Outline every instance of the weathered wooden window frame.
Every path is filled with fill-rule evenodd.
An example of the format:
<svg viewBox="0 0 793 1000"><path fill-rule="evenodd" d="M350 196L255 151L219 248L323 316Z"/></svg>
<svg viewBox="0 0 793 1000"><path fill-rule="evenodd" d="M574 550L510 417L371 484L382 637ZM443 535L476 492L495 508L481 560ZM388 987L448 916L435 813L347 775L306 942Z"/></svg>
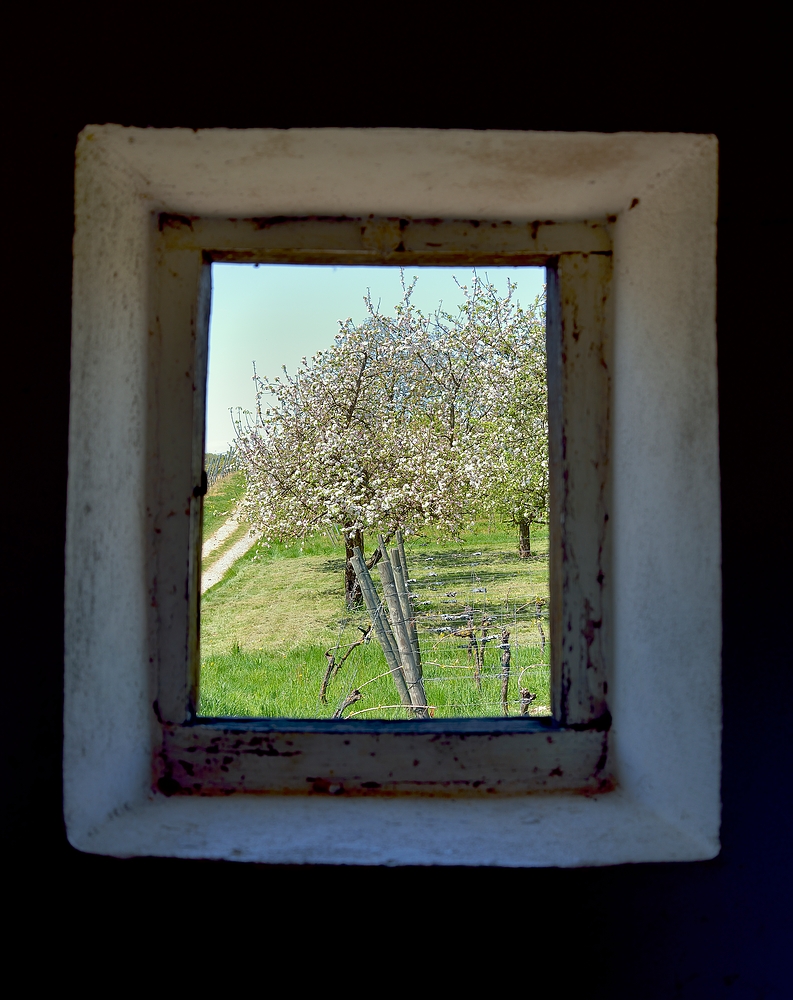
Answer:
<svg viewBox="0 0 793 1000"><path fill-rule="evenodd" d="M164 794L207 794L232 791L356 794L486 794L553 790L606 791L613 784L608 765L607 651L609 346L611 249L608 221L571 223L352 217L209 220L159 213L150 219L155 243L153 286L153 379L149 405L150 453L160 458L150 466L151 620L154 702L163 742L155 757L154 786ZM197 719L201 480L204 448L204 407L212 261L356 265L543 265L549 272L548 332L551 509L550 542L553 719L380 721Z"/></svg>
<svg viewBox="0 0 793 1000"><path fill-rule="evenodd" d="M485 132L398 129L242 130L138 129L107 125L86 127L77 147L69 478L67 509L64 746L64 811L69 841L80 850L123 856L148 854L291 863L573 865L709 858L719 852L720 649L719 498L715 329L715 244L717 149L714 137L697 135ZM194 242L202 226L257 228L240 220L369 218L406 220L417 234L420 219L509 221L530 234L537 262L557 258L560 268L606 264L605 247L557 242L565 226L611 217L611 286L605 359L611 378L607 488L597 498L562 476L574 523L579 498L609 514L607 544L596 555L604 564L603 618L596 606L560 627L593 638L586 646L598 664L598 644L606 650L609 717L594 710L586 689L556 667L556 712L573 744L608 733L607 795L584 781L577 788L527 792L510 766L521 759L520 778L531 755L505 749L528 733L483 736L471 760L516 793L408 794L380 790L317 786L304 794L229 794L224 757L206 773L218 794L180 794L181 782L155 790L164 732L190 734L187 616L190 536L197 467L188 455L192 429L202 423L195 403L196 341L183 338L185 313L164 290L163 246L176 288L182 261L193 336L206 321L198 294L205 253L223 251L222 241ZM369 734L372 739L437 751L442 740L401 727L403 735ZM573 389L583 340L574 336L563 372L562 394ZM251 759L276 757L264 723ZM557 323L568 309L570 332L578 328L575 299L561 295ZM455 739L467 754L472 740L461 730L494 723L455 723ZM363 250L394 250L392 223L386 220L383 240ZM593 560L574 533L571 566ZM450 761L440 749L428 774L433 783ZM573 591L581 581L555 573L554 585ZM160 533L182 539L160 546ZM171 429L157 423L179 415Z"/></svg>

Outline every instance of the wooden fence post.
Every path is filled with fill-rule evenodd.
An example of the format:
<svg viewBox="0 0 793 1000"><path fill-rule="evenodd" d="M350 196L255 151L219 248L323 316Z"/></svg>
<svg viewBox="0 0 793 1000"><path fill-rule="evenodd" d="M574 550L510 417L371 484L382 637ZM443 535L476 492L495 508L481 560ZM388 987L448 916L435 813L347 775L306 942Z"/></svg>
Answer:
<svg viewBox="0 0 793 1000"><path fill-rule="evenodd" d="M386 661L393 678L401 703L412 710L413 704L400 664L397 648L381 604L365 564L360 548L356 547L351 560L361 587L361 591L377 637L383 650Z"/></svg>
<svg viewBox="0 0 793 1000"><path fill-rule="evenodd" d="M384 541L381 536L379 545L384 556L379 565L385 600L387 604L392 627L399 651L403 671L410 696L418 717L423 718L428 717L426 697L423 686L420 667L416 665L407 625L397 593L392 567Z"/></svg>
<svg viewBox="0 0 793 1000"><path fill-rule="evenodd" d="M396 537L399 559L404 579L405 591L407 602L410 636L413 647L415 660L417 666L421 671L421 656L417 630L414 605L412 596L409 589L409 574L408 570L403 536L401 530L396 530Z"/></svg>
<svg viewBox="0 0 793 1000"><path fill-rule="evenodd" d="M392 563L392 569L403 618L406 624L414 661L418 670L421 671L421 663L417 632L415 624L415 617L407 583L407 571L401 560L401 554L398 548L394 548L391 553Z"/></svg>

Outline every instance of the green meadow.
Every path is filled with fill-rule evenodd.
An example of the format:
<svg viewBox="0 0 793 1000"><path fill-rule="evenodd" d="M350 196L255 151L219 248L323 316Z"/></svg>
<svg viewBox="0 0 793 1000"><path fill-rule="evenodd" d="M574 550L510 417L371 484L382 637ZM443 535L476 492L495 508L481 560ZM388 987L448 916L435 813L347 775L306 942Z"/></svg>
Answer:
<svg viewBox="0 0 793 1000"><path fill-rule="evenodd" d="M320 534L294 545L256 543L201 600L200 716L330 718L355 689L362 696L343 713L346 719L405 719L383 655L376 639L356 646L329 682L324 703L319 696L328 663L326 651L340 660L371 624L366 610L348 611L343 600L344 551L339 542ZM521 687L536 695L529 714L550 715L548 622L548 537L545 525L532 526L532 556L519 559L515 532L498 525L479 524L459 540L442 539L430 533L406 538L406 551L417 618L425 689L433 717L501 716L501 631L508 629L511 656L508 704L509 715L518 715ZM218 529L240 500L244 486L240 472L216 484L206 497L204 517L205 540ZM478 643L486 636L479 684L468 637L453 634L468 627L473 619ZM371 574L380 591L377 569Z"/></svg>

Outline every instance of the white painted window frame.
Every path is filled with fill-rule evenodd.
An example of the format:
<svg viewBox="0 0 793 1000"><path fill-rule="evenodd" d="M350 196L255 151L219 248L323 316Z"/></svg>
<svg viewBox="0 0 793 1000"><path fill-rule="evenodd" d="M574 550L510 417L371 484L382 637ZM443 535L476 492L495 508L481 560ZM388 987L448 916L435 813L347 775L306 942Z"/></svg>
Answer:
<svg viewBox="0 0 793 1000"><path fill-rule="evenodd" d="M72 395L67 543L67 636L64 782L69 841L82 850L117 855L147 854L294 862L567 865L707 858L718 853L720 704L720 572L715 333L716 144L712 137L683 135L448 132L425 130L141 130L104 126L83 130L77 152ZM541 219L559 225L613 217L613 317L609 524L612 551L609 766L618 787L606 794L564 792L468 798L159 795L152 791L152 763L162 751L162 721L182 725L159 695L153 712L151 674L175 678L157 662L161 640L196 587L178 593L184 548L157 541L179 517L196 522L190 507L165 511L161 499L180 496L185 435L162 433L162 386L200 382L202 307L209 297L194 294L193 341L174 345L167 335L176 299L159 293L158 281L195 249L155 235L158 228L189 233L216 220L359 215L415 219L504 219L538 233Z"/></svg>
<svg viewBox="0 0 793 1000"><path fill-rule="evenodd" d="M432 794L483 795L538 791L605 792L613 787L608 752L610 721L607 699L608 571L608 435L612 249L609 221L564 223L362 217L211 219L161 213L152 213L150 379L148 384L147 489L152 726L163 733L154 760L153 785L161 794L203 795L238 791L352 795ZM550 362L551 514L551 621L551 685L554 719L368 721L211 719L197 717L199 674L198 610L204 414L211 261L226 261L401 265L547 265L549 280L548 355Z"/></svg>

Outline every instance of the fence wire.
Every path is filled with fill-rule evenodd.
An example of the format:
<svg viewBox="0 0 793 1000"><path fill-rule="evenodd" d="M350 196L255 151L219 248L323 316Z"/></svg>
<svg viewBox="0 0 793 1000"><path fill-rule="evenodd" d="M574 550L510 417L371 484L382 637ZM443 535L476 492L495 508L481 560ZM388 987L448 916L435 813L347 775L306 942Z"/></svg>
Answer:
<svg viewBox="0 0 793 1000"><path fill-rule="evenodd" d="M549 715L549 628L547 592L525 596L525 583L512 560L510 566L515 592L495 601L488 592L493 574L481 568L482 552L474 552L450 566L450 556L410 555L409 566L411 576L408 583L414 607L429 714L445 717ZM378 646L374 638L354 649L343 639L350 627L363 631L362 621L371 621L365 612L350 615L341 622L336 645L329 652L338 660L350 653L333 686L335 717L356 718L380 714L384 718L405 718L408 713L396 700L389 670L374 670L370 648ZM507 697L502 699L501 690L505 680L504 654L508 650ZM433 564L443 562L442 581ZM484 554L492 567L491 552ZM383 603L378 613L387 615Z"/></svg>
<svg viewBox="0 0 793 1000"><path fill-rule="evenodd" d="M207 454L205 457L205 470L207 478L207 486L210 487L219 480L232 473L240 468L238 457L236 450L232 447L226 453L218 454Z"/></svg>

